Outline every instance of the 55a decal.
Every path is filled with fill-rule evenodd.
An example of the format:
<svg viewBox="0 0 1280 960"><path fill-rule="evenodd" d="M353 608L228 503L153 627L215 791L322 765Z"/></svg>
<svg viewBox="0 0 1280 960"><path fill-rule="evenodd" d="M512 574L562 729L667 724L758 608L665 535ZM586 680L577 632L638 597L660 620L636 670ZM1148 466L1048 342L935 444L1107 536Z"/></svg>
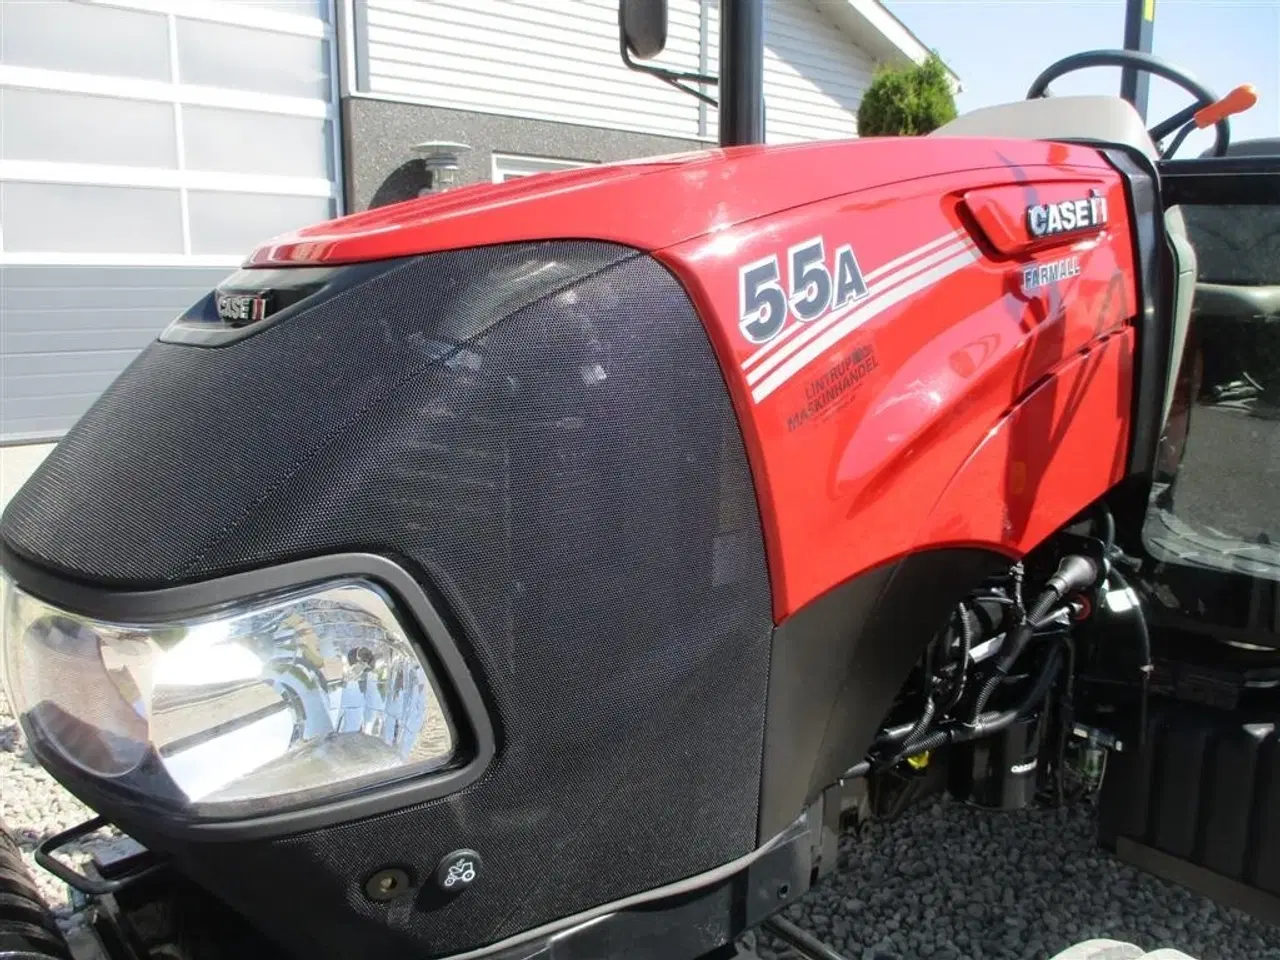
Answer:
<svg viewBox="0 0 1280 960"><path fill-rule="evenodd" d="M784 288L778 254L774 254L742 266L739 271L740 304L739 325L744 336L752 343L761 344L770 341L782 331L790 315L802 323L810 322L829 312L867 295L868 289L852 246L848 244L840 245L828 262L824 237L818 236L787 248L786 255L787 281Z"/></svg>

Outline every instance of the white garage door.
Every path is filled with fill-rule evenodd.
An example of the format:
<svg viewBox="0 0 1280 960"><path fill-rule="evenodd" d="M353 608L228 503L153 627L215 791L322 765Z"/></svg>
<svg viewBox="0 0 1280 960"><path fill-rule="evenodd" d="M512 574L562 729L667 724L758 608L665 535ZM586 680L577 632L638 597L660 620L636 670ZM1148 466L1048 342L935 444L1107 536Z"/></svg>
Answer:
<svg viewBox="0 0 1280 960"><path fill-rule="evenodd" d="M63 433L113 377L175 314L236 266L251 248L269 236L335 215L340 202L333 13L328 0L0 0L0 443L46 438Z"/></svg>

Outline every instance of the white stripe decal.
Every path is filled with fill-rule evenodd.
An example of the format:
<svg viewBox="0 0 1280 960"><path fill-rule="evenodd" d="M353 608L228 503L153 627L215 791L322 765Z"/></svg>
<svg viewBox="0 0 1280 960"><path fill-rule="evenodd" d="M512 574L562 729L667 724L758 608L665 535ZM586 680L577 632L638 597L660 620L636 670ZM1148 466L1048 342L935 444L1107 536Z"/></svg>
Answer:
<svg viewBox="0 0 1280 960"><path fill-rule="evenodd" d="M870 295L829 313L812 323L806 325L805 332L772 354L747 374L747 382L753 386L791 355L853 311L864 310L904 282L972 246L972 242L966 237L957 239L933 253L890 275L882 278L878 286Z"/></svg>
<svg viewBox="0 0 1280 960"><path fill-rule="evenodd" d="M859 308L850 313L840 322L793 356L755 388L752 393L753 400L758 403L832 346L876 316L922 290L955 273L979 259L981 255L975 246L969 245L967 249L929 270L894 288L872 302L863 301Z"/></svg>
<svg viewBox="0 0 1280 960"><path fill-rule="evenodd" d="M954 231L908 252L882 265L864 276L864 282L870 283L886 276L940 246L951 243L966 235L961 231ZM746 370L770 353L777 349L795 333L807 325L796 320L781 331L774 339L763 345L742 363L742 369Z"/></svg>
<svg viewBox="0 0 1280 960"><path fill-rule="evenodd" d="M882 277L887 274L892 272L942 245L948 244L967 235L964 231L957 230L896 258L867 273L864 278L868 282Z"/></svg>

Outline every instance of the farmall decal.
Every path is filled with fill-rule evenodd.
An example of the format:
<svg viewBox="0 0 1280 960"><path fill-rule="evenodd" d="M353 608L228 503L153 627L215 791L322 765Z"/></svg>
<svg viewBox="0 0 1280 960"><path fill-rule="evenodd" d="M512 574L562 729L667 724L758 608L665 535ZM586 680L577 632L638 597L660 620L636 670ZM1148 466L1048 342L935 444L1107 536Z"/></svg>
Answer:
<svg viewBox="0 0 1280 960"><path fill-rule="evenodd" d="M1096 189L1086 198L1047 204L1037 204L1028 207L1026 211L1027 226L1031 237L1042 238L1100 227L1108 221L1107 199Z"/></svg>
<svg viewBox="0 0 1280 960"><path fill-rule="evenodd" d="M1074 255L1069 257L1050 262L1030 265L1022 269L1023 292L1031 293L1060 281L1081 275L1080 256Z"/></svg>

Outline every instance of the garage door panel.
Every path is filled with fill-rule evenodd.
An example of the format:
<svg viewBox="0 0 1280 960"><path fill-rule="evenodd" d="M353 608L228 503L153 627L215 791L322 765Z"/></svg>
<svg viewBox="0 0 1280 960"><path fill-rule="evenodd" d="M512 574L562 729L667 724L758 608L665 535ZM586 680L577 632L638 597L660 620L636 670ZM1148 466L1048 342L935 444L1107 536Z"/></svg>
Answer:
<svg viewBox="0 0 1280 960"><path fill-rule="evenodd" d="M81 336L90 331L112 331L125 332L139 330L158 332L181 312L182 307L168 307L163 305L152 307L136 306L102 309L91 305L81 309L37 310L8 309L0 328L0 335L11 337L29 335L71 333Z"/></svg>
<svg viewBox="0 0 1280 960"><path fill-rule="evenodd" d="M220 279L233 273L235 268L179 267L124 268L120 267L78 266L71 270L61 266L3 266L6 283L0 290L0 307L11 309L114 307L135 306L139 298L185 307L203 294Z"/></svg>
<svg viewBox="0 0 1280 960"><path fill-rule="evenodd" d="M24 355L54 352L132 351L136 353L153 341L163 326L153 329L115 330L86 329L80 332L5 334L0 338L0 348L5 358L6 377L13 371L21 369Z"/></svg>
<svg viewBox="0 0 1280 960"><path fill-rule="evenodd" d="M127 348L118 350L96 350L69 352L44 352L5 357L2 380L6 382L12 377L27 376L35 377L48 376L82 376L102 373L114 378L122 365L131 361L136 354L136 349Z"/></svg>
<svg viewBox="0 0 1280 960"><path fill-rule="evenodd" d="M15 373L11 365L6 364L3 379L0 383L0 404L6 406L15 401L39 400L52 395L68 396L95 395L106 389L116 377L119 371L80 372L73 374L44 374L32 375L20 369ZM65 393L69 388L76 393Z"/></svg>
<svg viewBox="0 0 1280 960"><path fill-rule="evenodd" d="M179 313L229 274L225 268L28 266L0 266L0 435L6 441L59 435L84 413L100 393Z"/></svg>

